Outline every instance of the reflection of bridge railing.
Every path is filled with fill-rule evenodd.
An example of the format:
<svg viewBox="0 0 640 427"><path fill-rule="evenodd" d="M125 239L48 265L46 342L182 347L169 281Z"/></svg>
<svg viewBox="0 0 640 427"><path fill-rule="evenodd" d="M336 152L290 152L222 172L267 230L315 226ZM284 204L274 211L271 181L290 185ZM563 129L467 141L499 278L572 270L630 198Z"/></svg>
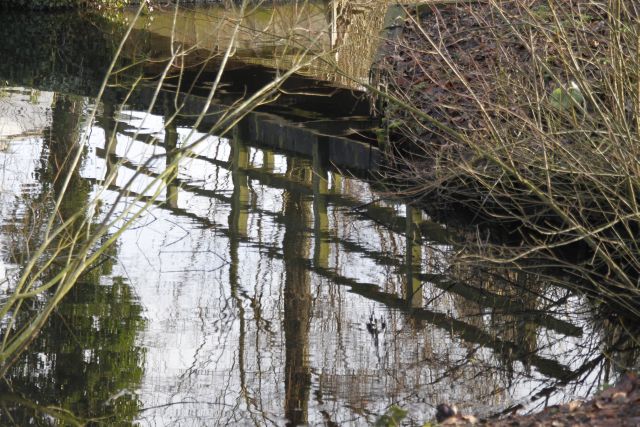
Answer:
<svg viewBox="0 0 640 427"><path fill-rule="evenodd" d="M276 223L286 226L286 219L282 213L249 204L248 189L250 179L263 186L280 189L312 199L314 223L312 227L306 227L303 231L313 236L314 250L310 257L303 257L293 261L301 264L308 271L331 280L337 284L348 286L353 292L401 311L408 317L426 321L439 328L453 331L464 340L490 348L499 354L509 354L510 358L524 359L545 375L562 379L571 375L571 369L553 360L529 353L516 343L499 339L479 327L446 314L427 309L422 302L423 285L427 283L448 292L454 293L475 304L498 311L502 314L520 314L531 310L508 296L493 294L466 284L453 282L445 274L425 273L420 271L422 241L433 241L428 234L417 239L422 218L408 207L406 216L397 215L393 208L364 203L353 195L337 193L328 186L328 174L332 175L332 182L338 182L343 178L339 173L327 171L326 151L320 150L317 142L311 149L311 161L302 160L299 166L304 172L304 180L273 171L268 162L259 167L253 166L249 158L249 145L243 141L238 130L230 141L231 154L224 160L196 154L192 158L206 162L227 172L233 184L232 190L214 191L193 184L184 179L177 179L168 185L167 200L154 202L157 206L211 228L234 241L241 241L276 259L284 259L282 249L271 244L252 240L247 231L249 213L270 217ZM329 247L333 244L371 260L380 265L391 266L406 275L406 288L403 296L381 291L379 286L344 277L328 266ZM355 220L375 223L406 238L406 253L401 255L371 249L329 230L327 216L328 205L344 210L343 216L352 216ZM179 207L177 198L178 190L199 197L214 199L229 207L230 211L226 224ZM571 336L580 336L581 328L545 313L533 313L525 321ZM131 169L151 178L158 177L158 172L148 168L140 168L136 162L116 155L113 146L110 152L105 149L96 149L96 155L115 167ZM166 139L171 137L171 144L142 137L135 140L140 143L155 145L169 150L176 140L176 128L165 130ZM262 151L263 159L273 159L275 151L252 143L252 147ZM131 190L112 185L108 189L118 192ZM104 130L117 128L113 121ZM104 125L111 119L103 117L100 122ZM132 134L125 132L119 134L132 138ZM440 246L448 244L445 239L439 241ZM431 224L423 229L435 227Z"/></svg>
<svg viewBox="0 0 640 427"><path fill-rule="evenodd" d="M375 168L376 150L363 143L342 138L335 138L319 135L314 131L265 113L251 113L237 125L235 136L244 142L259 147L271 147L313 158L315 177L325 173L322 169L330 163L339 166L352 166L348 169L358 174L358 165L361 169ZM440 224L424 219L408 207L406 216L397 215L394 208L373 203L365 203L354 197L334 192L325 192L321 196L323 201L337 207L347 208L355 217L376 222L385 228L399 234L413 234L414 246L422 242L444 245L450 245L452 240L447 231ZM483 305L499 309L504 313L523 313L532 311L511 298L483 290L476 287L434 276L417 273L408 279L426 281L437 287ZM265 167L255 168L248 164L242 170L247 177L270 187L299 193L306 196L319 197L314 182L293 181L282 174L273 174ZM352 252L360 252L382 265L404 267L398 260L365 248L353 242L339 241L342 246L353 248ZM543 319L550 328L567 335L580 335L581 329L542 313L532 313L527 316L532 319ZM180 99L186 112L199 112L202 108L202 99L195 96L187 96ZM232 165L232 161L194 155L194 158L228 170ZM208 116L200 127L205 132L214 124L217 116L213 114ZM163 144L147 135L136 135L136 141ZM132 101L139 99L144 106L148 96L143 89ZM135 133L120 125L120 134L135 137ZM179 121L188 127L192 120L178 117ZM206 196L227 202L221 194ZM417 289L422 285L414 283L413 288ZM156 109L158 113L165 114L161 109ZM333 241L337 241L335 236L330 237ZM420 255L407 253L408 256Z"/></svg>

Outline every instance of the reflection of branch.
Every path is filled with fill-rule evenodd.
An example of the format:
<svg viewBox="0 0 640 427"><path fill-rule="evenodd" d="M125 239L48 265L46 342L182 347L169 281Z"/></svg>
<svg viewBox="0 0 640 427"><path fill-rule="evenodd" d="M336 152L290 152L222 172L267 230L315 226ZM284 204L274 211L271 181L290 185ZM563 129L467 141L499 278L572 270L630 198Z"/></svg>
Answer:
<svg viewBox="0 0 640 427"><path fill-rule="evenodd" d="M218 402L202 401L194 399L192 400L185 400L181 401L173 402L152 406L146 407L139 410L140 413L157 409L160 409L176 405L193 404L203 404L211 406L223 406L232 408L236 406L222 402Z"/></svg>
<svg viewBox="0 0 640 427"><path fill-rule="evenodd" d="M369 202L364 203L359 205L354 206L350 209L353 211L358 211L363 209L378 202L384 200L381 198L377 198L375 199L374 199Z"/></svg>
<svg viewBox="0 0 640 427"><path fill-rule="evenodd" d="M533 395L529 399L530 402L534 402L542 398L547 398L559 388L566 385L571 381L574 381L584 374L588 374L595 369L597 365L601 363L605 359L605 355L602 354L594 359L585 363L571 375L554 383L553 385L546 387ZM492 414L486 418L490 419L495 419L505 415L510 414L524 407L522 403L517 403L519 404L512 405L502 411Z"/></svg>

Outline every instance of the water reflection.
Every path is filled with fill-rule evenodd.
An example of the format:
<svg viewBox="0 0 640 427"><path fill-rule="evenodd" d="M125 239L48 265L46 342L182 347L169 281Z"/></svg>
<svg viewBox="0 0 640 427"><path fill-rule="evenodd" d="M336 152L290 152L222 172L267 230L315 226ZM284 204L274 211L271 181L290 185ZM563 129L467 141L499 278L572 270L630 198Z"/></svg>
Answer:
<svg viewBox="0 0 640 427"><path fill-rule="evenodd" d="M141 408L136 392L143 377L144 349L137 345L138 334L143 330L142 308L125 278L112 274L116 253L107 253L92 269L82 276L56 312L44 325L40 334L30 344L29 349L5 376L0 398L3 410L0 414L1 424L48 424L52 418L58 418L67 424L82 424L90 420L116 420L120 422L133 422ZM92 185L70 166L79 138L80 124L83 119L85 100L77 96L55 94L51 103L52 114L40 118L51 123L37 135L14 135L5 154L4 182L12 182L18 204L30 210L16 209L13 218L3 217L5 244L3 248L5 266L15 265L19 270L44 232L41 222L46 218L46 211L53 209L53 201L62 196L58 211L60 220L64 221L85 208ZM10 167L12 152L22 152L30 146L42 144L42 150L32 151L31 173L25 175ZM74 224L61 239L59 246L65 247L64 241L82 233L82 217L77 217ZM42 309L46 299L40 297L29 307L23 308L19 315L25 318ZM57 274L56 262L45 275L43 282ZM14 90L9 96L20 102L20 90ZM22 221L22 228L6 227L13 221ZM36 182L20 182L26 177L36 178ZM58 257L64 263L65 252ZM27 111L32 104L22 104ZM71 179L65 184L67 175Z"/></svg>
<svg viewBox="0 0 640 427"><path fill-rule="evenodd" d="M217 4L194 7L187 4L176 11L172 6L162 7L136 22L132 36L125 47L126 54L136 56L143 54L153 61L163 60L170 56L173 47L182 46L191 53L182 59L182 64L189 67L199 67L207 63L215 63L233 39L234 45L234 59L245 64L253 64L281 70L290 68L305 56L320 55L324 60L311 63L302 69L303 74L347 87L358 88L361 82L367 82L378 44L382 35L387 7L391 2L387 0L370 0L355 3L341 0L311 0L272 4L265 2L257 2L244 9L238 5L228 4ZM237 20L243 20L239 32L232 38ZM126 20L132 20L135 14L133 10L124 14Z"/></svg>
<svg viewBox="0 0 640 427"><path fill-rule="evenodd" d="M35 88L84 95L95 95L126 27L97 16L68 13L24 14L4 12L0 16L0 58L0 74L3 79L1 83L12 82Z"/></svg>
<svg viewBox="0 0 640 427"><path fill-rule="evenodd" d="M371 165L371 149L309 129L286 117L260 113L251 114L226 135L209 134L217 109L197 126L194 117L207 100L197 95L177 95L166 86L147 115L156 88L143 84L130 94L112 86L98 105L98 121L87 131L88 142L81 152L81 167L73 173L59 213L62 220L80 210L85 220L102 213L84 210L87 200L103 188L100 211L120 210L138 194L151 196L145 186L177 161L177 168L165 178L164 193L80 281L10 372L2 392L3 423L26 423L32 416L44 423L53 415L67 423L95 420L115 424L268 424L370 423L392 403L409 408L414 422L430 419L435 405L446 400L480 415L521 405L531 409L545 398L552 403L585 393L637 361L637 349L625 341L619 323L594 316L591 304L543 273L459 263L464 244L477 244L476 230L433 222L422 212L399 201L385 199L363 178L357 164ZM40 222L52 208L82 134L82 124L94 103L95 87L72 86L67 79L55 93L45 91L53 82L1 90L0 112L15 111L2 105L19 105L42 124L22 131L0 133L8 146L2 152L2 255L6 276L16 275L41 234ZM200 137L206 142L186 153L178 151ZM19 73L10 71L9 82L26 84ZM32 75L38 61L20 62ZM336 169L338 162L355 165L350 169ZM32 101L33 90L40 90L38 100Z"/></svg>
<svg viewBox="0 0 640 427"><path fill-rule="evenodd" d="M382 201L363 182L344 176L330 184L328 170L322 167L321 153L312 151L316 158L306 159L283 155L241 139L239 129L232 139L210 137L210 144L181 168L178 204L167 211L153 211L154 227L163 237L144 254L163 253L163 242L171 242L171 273L158 264L160 282L173 288L174 299L190 288L196 294L186 298L202 310L203 289L196 285L213 273L218 287L212 296L227 329L208 328L208 316L203 319L204 334L219 342L210 351L226 363L212 366L214 378L226 378L224 392L213 405L232 404L237 414L252 415L257 397L276 396L260 405L260 416L279 414L295 423L312 422L329 417L336 420L369 419L361 413L378 413L393 401L415 404L426 417L432 403L442 399L463 402L479 411L487 404L509 405L539 388L573 379L581 366L591 360L590 354L597 342L583 330L590 325L573 307L585 307L573 296L568 306L546 309L543 304L566 296L540 279L517 272L475 278L464 268L453 275L446 273L455 249L445 242L429 241L431 236L421 232L435 227L416 210ZM186 311L194 310L186 302L170 311L169 328L185 334ZM132 251L127 269L145 289L146 268L137 265L139 249ZM389 325L385 332L372 336L365 326L372 313ZM190 356L196 366L213 358L204 340ZM225 262L208 271L209 259L196 260L205 246L209 258L226 253ZM182 229L202 229L196 237L176 231L176 221ZM190 392L198 396L197 371ZM227 412L212 408L216 417L228 417ZM190 129L178 127L177 134L186 135ZM278 384L285 386L280 392L269 388ZM178 274L167 284L167 273ZM339 406L327 411L328 401ZM176 254L189 258L181 263Z"/></svg>
<svg viewBox="0 0 640 427"><path fill-rule="evenodd" d="M455 401L480 413L489 405L505 408L552 385L587 377L586 388L598 379L581 368L599 357L593 355L600 335L580 299L524 273L507 271L491 276L450 264L457 250L447 241L437 241L447 233L429 233L438 227L413 208L382 200L366 183L330 169L321 145L312 149L310 158L295 157L260 146L259 141L245 140L240 126L228 139L194 132L208 141L199 151L181 161L175 180L168 185L165 198L120 239L118 248L80 282L8 378L13 395L69 409L82 419L105 416L149 422L217 422L249 419L297 424L323 422L369 422L393 402L411 407L417 419L427 419L437 401ZM163 151L169 158L193 130L169 108L162 116L147 116L105 102L101 119L92 131L81 171L71 180L74 190L63 204L73 213L113 167L120 171L104 198L105 207L116 201L119 188L127 183L135 165L148 164L143 173L155 177L169 163L145 161ZM34 162L46 165L38 175L42 187L56 191L56 178L75 142L85 99L58 94L53 105L52 124L41 138L46 149L35 153ZM34 411L13 399L12 417L25 417ZM367 324L372 318L378 322L375 334ZM552 304L564 297L564 307Z"/></svg>

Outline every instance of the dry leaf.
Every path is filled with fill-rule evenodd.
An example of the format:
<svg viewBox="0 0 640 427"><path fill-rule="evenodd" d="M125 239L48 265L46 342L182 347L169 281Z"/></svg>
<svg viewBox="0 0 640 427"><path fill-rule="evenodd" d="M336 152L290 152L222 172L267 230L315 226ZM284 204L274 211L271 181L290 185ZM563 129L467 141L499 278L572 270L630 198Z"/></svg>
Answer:
<svg viewBox="0 0 640 427"><path fill-rule="evenodd" d="M568 408L569 412L573 412L580 408L581 407L583 403L582 401L574 400L570 402L569 401Z"/></svg>

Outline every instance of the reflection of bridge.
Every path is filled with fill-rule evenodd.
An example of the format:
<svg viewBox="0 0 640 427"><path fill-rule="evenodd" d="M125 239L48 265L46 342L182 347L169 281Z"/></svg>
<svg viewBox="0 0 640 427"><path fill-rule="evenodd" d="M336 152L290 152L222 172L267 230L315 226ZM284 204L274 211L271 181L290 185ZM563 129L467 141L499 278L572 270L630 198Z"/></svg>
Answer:
<svg viewBox="0 0 640 427"><path fill-rule="evenodd" d="M207 189L190 180L188 176L180 176L168 184L165 201L155 202L157 206L209 228L213 228L233 242L242 242L275 259L296 263L309 272L349 288L351 292L401 311L409 318L424 321L446 331L452 331L466 342L478 344L514 359L522 359L546 376L561 379L570 378L572 370L555 360L531 353L531 349L498 337L481 327L424 305L424 292L438 290L454 294L464 300L505 316L518 315L527 322L569 336L581 336L580 328L521 302L518 298L492 293L464 283L453 281L448 275L437 272L422 272L424 244L441 248L446 252L449 243L448 232L405 205L405 215L398 214L398 205L379 202L372 202L344 189L343 183L350 179L330 167L332 161L343 166L350 163L370 166L373 151L369 146L353 141L319 135L265 113L253 113L240 122L229 139L230 153L221 157L192 153L191 160L205 163L231 177L232 189L218 190ZM313 252L294 260L286 258L281 247L252 239L248 230L248 217L253 214L268 218L286 228L289 220L280 212L264 208L254 201L249 203L251 182L261 186L283 190L305 200L311 199L313 226L304 225L303 232L313 236ZM380 284L368 283L342 275L330 267L329 254L338 250L353 253L378 265L391 267L405 273L405 287L401 294L383 290ZM404 236L405 248L403 252L378 250L340 235L329 227L328 210L329 206L346 221L375 225L393 234ZM97 121L107 134L114 129L129 144L133 138L140 144L164 149L169 153L178 145L178 126L189 127L189 118L181 116L165 129L164 136L137 135L106 114ZM226 222L199 215L182 207L180 199L198 197L215 200L230 211ZM110 150L99 149L96 154L114 167L141 172L145 177L156 178L162 170L142 169L138 166L146 159L130 159L117 155L114 143ZM274 161L282 151L305 156L308 160L296 160L295 172L278 170ZM360 152L361 162L338 156L345 144L355 144L350 152ZM198 111L203 100L191 96L186 102L186 111ZM172 114L159 107L154 111L164 115L167 123ZM212 114L200 127L205 130L211 128ZM147 105L142 94L132 104ZM113 185L110 189L116 191L132 191ZM114 111L115 106L109 106L105 111Z"/></svg>
<svg viewBox="0 0 640 427"><path fill-rule="evenodd" d="M240 21L239 30L234 38L234 59L244 64L260 65L272 69L288 69L306 57L318 55L323 58L306 65L300 72L315 79L329 81L336 85L353 88L360 87L349 77L366 82L378 47L389 0L370 0L357 3L340 0L326 1L309 0L300 2L270 3L249 6L246 10L218 5L179 8L175 17L173 7L156 11L147 17L142 17L136 22L134 32L125 49L127 55L140 56L157 61L170 57L171 46L178 46L190 50L190 54L181 60L183 64L188 66L210 61L221 55L231 41L235 26ZM127 18L131 21L135 15L131 11Z"/></svg>

